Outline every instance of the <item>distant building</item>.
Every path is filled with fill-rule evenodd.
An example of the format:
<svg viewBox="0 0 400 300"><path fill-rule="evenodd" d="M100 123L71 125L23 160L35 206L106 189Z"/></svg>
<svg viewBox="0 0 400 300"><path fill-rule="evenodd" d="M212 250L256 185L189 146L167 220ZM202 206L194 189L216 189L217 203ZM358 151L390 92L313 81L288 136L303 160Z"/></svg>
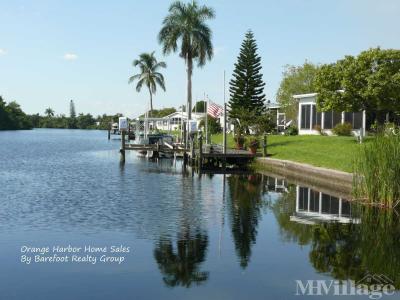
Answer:
<svg viewBox="0 0 400 300"><path fill-rule="evenodd" d="M162 120L157 120L154 125L158 129L160 130L171 131L179 130L182 123L187 121L187 113L185 112L178 112L178 111L173 113L162 118ZM191 116L193 120L197 122L197 127L199 127L199 124L202 119L205 119L206 115L205 113L194 113L192 112Z"/></svg>

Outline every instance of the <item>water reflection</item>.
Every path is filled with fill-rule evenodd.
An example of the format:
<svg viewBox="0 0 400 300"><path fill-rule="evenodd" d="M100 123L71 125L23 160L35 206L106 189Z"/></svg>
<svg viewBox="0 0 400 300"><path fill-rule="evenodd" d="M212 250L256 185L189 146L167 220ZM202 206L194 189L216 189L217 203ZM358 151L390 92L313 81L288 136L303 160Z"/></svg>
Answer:
<svg viewBox="0 0 400 300"><path fill-rule="evenodd" d="M310 246L309 260L316 271L327 274L336 279L343 280L351 279L357 282L369 274L385 275L392 280L395 287L400 289L400 220L397 211L383 211L376 208L361 206L347 201L343 198L335 195L331 195L306 186L287 184L285 188L286 192L282 193L271 206L280 227L280 234L284 240ZM268 189L276 191L277 185L269 184ZM269 182L274 182L273 177Z"/></svg>
<svg viewBox="0 0 400 300"><path fill-rule="evenodd" d="M359 223L360 219L352 217L352 205L348 200L321 192L308 187L296 186L296 207L295 214L289 218L292 221L308 224L315 224L316 222L331 221L335 221L341 223Z"/></svg>
<svg viewBox="0 0 400 300"><path fill-rule="evenodd" d="M160 271L163 277L163 281L167 286L172 287L179 286L190 287L193 283L198 285L204 282L208 279L209 275L208 271L200 271L201 265L205 260L208 244L208 236L203 232L199 231L193 235L184 234L181 236L174 242L172 238L161 239L157 243L154 252L154 256Z"/></svg>
<svg viewBox="0 0 400 300"><path fill-rule="evenodd" d="M228 205L229 216L233 238L235 246L236 252L239 258L241 267L245 268L249 265L252 250L251 249L256 242L258 222L261 217L261 209L263 205L263 198L262 200L263 188L262 182L263 176L260 174L255 174L251 175L241 175L231 176L227 178L228 182L230 198Z"/></svg>

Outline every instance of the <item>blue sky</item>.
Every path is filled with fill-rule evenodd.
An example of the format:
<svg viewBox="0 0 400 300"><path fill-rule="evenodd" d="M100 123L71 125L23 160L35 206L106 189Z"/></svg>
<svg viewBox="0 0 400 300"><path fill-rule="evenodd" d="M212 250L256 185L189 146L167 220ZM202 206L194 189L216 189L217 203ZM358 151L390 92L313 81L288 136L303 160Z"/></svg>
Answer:
<svg viewBox="0 0 400 300"><path fill-rule="evenodd" d="M165 71L167 93L159 91L153 100L155 108L178 106L186 102L186 77L184 63L176 54L163 57L156 38L170 2L162 0L144 1L100 1L36 1L0 0L0 93L7 101L16 100L27 113L43 113L46 107L51 107L58 113L68 113L70 99L74 99L77 112L97 114L119 112L132 116L142 113L148 105L148 95L144 89L140 94L136 92L133 85L128 85L128 79L135 71L130 64L141 52L156 50L158 57L166 62L169 67ZM200 99L206 93L212 101L223 103L223 73L225 69L229 81L245 32L252 28L257 40L262 61L267 98L273 101L282 76L283 67L287 64L298 65L307 60L316 63L326 63L333 62L347 54L355 55L365 49L378 46L385 48L400 48L400 0L281 0L277 1L257 0L240 1L215 0L199 2L213 7L216 12L216 19L210 22L215 50L215 58L201 69L195 69L193 79L193 98Z"/></svg>

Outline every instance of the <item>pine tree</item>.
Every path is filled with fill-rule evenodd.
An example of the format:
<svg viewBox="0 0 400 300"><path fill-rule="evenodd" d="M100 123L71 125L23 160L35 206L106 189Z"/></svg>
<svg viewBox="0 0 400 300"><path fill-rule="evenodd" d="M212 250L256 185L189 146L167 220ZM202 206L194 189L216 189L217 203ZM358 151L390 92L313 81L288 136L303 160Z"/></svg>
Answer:
<svg viewBox="0 0 400 300"><path fill-rule="evenodd" d="M75 129L77 128L76 123L76 115L75 106L73 100L71 100L70 103L70 117L68 121L68 128L71 129Z"/></svg>
<svg viewBox="0 0 400 300"><path fill-rule="evenodd" d="M75 107L73 100L71 100L70 103L70 118L72 119L76 118L76 114Z"/></svg>
<svg viewBox="0 0 400 300"><path fill-rule="evenodd" d="M229 102L230 112L230 117L241 119L242 112L251 112L257 114L261 113L266 110L264 102L265 100L264 87L265 83L263 82L261 70L261 58L257 53L257 46L252 31L249 30L246 34L238 58L233 74L233 78L230 82L230 98Z"/></svg>

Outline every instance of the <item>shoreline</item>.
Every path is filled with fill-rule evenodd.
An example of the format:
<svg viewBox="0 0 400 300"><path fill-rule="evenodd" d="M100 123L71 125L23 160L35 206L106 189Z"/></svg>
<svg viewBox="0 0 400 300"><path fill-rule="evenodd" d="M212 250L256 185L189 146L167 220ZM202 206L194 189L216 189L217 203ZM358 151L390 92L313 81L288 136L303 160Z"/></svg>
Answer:
<svg viewBox="0 0 400 300"><path fill-rule="evenodd" d="M351 195L353 179L353 174L346 172L322 167L318 167L308 164L291 161L265 157L258 157L255 161L255 170L262 172L269 172L286 177L292 181L310 185L313 185L330 190L335 190L347 195Z"/></svg>

